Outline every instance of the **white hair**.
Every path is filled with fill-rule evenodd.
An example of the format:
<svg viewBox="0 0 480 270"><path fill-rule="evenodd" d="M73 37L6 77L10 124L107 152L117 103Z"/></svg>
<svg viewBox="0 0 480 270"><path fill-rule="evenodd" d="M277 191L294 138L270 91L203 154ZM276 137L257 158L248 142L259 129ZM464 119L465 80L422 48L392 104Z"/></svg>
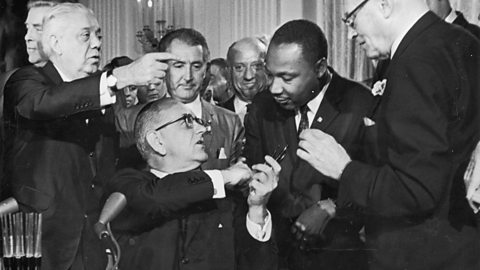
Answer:
<svg viewBox="0 0 480 270"><path fill-rule="evenodd" d="M66 2L64 3L60 3L52 7L43 19L43 25L42 44L45 55L50 58L53 54L53 50L49 42L51 36L55 36L59 37L63 35L65 27L69 26L58 21L63 20L72 14L85 14L89 17L96 19L96 18L92 10L79 3L74 3Z"/></svg>

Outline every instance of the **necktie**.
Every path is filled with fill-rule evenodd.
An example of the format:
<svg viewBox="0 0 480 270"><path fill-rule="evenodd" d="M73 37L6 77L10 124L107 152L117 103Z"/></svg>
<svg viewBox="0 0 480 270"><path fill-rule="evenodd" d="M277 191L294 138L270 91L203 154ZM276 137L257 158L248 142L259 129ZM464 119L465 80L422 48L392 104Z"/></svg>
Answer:
<svg viewBox="0 0 480 270"><path fill-rule="evenodd" d="M300 108L301 117L298 129L298 131L297 135L301 135L299 134L304 130L309 128L309 122L307 114L309 110L308 106L306 104Z"/></svg>

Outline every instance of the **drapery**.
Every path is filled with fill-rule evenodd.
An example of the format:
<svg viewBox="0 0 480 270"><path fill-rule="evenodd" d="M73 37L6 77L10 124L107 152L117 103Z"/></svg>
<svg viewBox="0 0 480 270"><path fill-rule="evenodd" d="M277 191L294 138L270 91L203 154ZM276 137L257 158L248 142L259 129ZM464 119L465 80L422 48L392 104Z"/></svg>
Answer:
<svg viewBox="0 0 480 270"><path fill-rule="evenodd" d="M370 78L373 71L371 61L366 58L363 49L347 38L347 29L341 20L344 0L151 0L153 7L148 7L148 0L80 0L93 9L99 19L104 38L102 64L105 64L115 56L126 55L132 58L140 56L142 52L140 44L136 40L135 35L137 31L142 29L144 25L149 25L155 33L159 30L155 21L162 19L166 21L166 25L173 25L177 28L182 27L189 27L194 28L201 32L206 38L210 48L212 57L225 57L229 45L234 41L246 36L272 35L275 29L287 20L304 18L316 22L324 31L330 46L329 51L329 63L342 75L355 80L362 81ZM478 24L478 18L480 11L480 0L451 0L453 7L463 12L469 21Z"/></svg>

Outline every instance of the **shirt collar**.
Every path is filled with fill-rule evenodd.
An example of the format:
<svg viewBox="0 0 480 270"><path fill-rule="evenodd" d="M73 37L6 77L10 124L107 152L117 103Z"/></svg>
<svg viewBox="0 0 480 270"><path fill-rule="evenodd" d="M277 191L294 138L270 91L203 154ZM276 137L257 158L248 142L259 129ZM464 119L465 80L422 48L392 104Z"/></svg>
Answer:
<svg viewBox="0 0 480 270"><path fill-rule="evenodd" d="M391 48L390 59L392 59L401 42L405 36L413 26L417 23L419 19L425 15L428 11L427 11L416 18L415 18L409 21L406 21L404 25L403 24L403 29L401 30L399 35L397 37L393 43Z"/></svg>
<svg viewBox="0 0 480 270"><path fill-rule="evenodd" d="M200 98L201 98L199 94L196 99L193 101L189 103L183 104L192 111L198 118L202 118L202 104Z"/></svg>
<svg viewBox="0 0 480 270"><path fill-rule="evenodd" d="M307 103L307 106L309 109L313 114L314 115L316 115L318 109L325 95L325 93L328 88L330 84L332 79L332 75L330 71L329 70L325 71L329 73L330 80L324 85L324 86L320 92L312 99Z"/></svg>
<svg viewBox="0 0 480 270"><path fill-rule="evenodd" d="M152 168L151 170L150 168L150 172L156 176L161 179L168 175L168 173L163 172Z"/></svg>
<svg viewBox="0 0 480 270"><path fill-rule="evenodd" d="M457 17L457 14L454 9L451 9L451 11L448 15L444 20L445 20L445 22L449 23L453 23Z"/></svg>
<svg viewBox="0 0 480 270"><path fill-rule="evenodd" d="M64 82L69 82L73 81L72 79L68 78L68 76L63 73L58 67L59 66L54 65L56 64L52 62L52 63L57 71Z"/></svg>

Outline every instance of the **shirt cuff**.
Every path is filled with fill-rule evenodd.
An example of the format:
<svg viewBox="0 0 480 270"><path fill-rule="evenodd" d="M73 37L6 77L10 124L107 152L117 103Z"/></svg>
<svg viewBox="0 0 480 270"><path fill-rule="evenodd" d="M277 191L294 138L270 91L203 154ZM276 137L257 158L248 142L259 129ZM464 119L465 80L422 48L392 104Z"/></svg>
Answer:
<svg viewBox="0 0 480 270"><path fill-rule="evenodd" d="M102 107L113 104L116 102L116 96L114 92L109 89L107 85L106 72L103 72L100 79L100 88L99 86L100 92L100 106Z"/></svg>
<svg viewBox="0 0 480 270"><path fill-rule="evenodd" d="M246 220L246 226L249 233L253 238L261 242L267 242L271 237L272 227L271 216L269 211L267 209L267 214L265 218L263 227L260 225L250 220L247 213Z"/></svg>
<svg viewBox="0 0 480 270"><path fill-rule="evenodd" d="M218 199L225 198L226 194L224 184L224 180L220 170L205 170L204 172L210 177L213 184L214 191L212 199Z"/></svg>

